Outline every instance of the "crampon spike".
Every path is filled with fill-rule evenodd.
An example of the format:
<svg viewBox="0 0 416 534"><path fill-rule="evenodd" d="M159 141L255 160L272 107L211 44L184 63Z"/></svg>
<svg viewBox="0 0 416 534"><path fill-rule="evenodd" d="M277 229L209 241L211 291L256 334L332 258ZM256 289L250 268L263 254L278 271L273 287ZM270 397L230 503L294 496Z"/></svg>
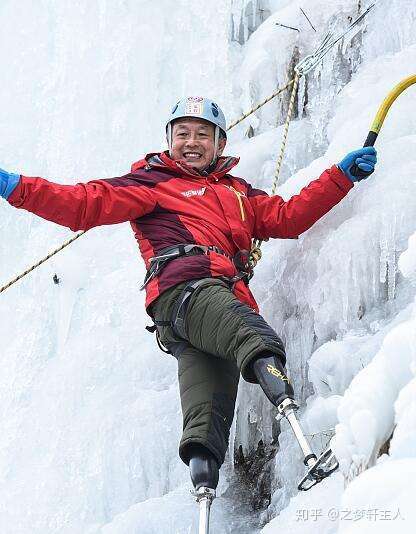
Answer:
<svg viewBox="0 0 416 534"><path fill-rule="evenodd" d="M306 491L310 489L316 484L333 473L334 471L338 469L339 465L331 448L327 448L320 456L308 463L309 469L298 485L298 489L301 490Z"/></svg>
<svg viewBox="0 0 416 534"><path fill-rule="evenodd" d="M334 454L330 448L327 448L318 458L313 452L308 442L296 417L295 412L299 407L293 399L287 398L278 406L279 418L285 417L288 421L293 431L304 456L304 463L308 468L307 472L298 485L298 490L306 491L310 489L316 484L320 482L325 478L332 474L339 466Z"/></svg>

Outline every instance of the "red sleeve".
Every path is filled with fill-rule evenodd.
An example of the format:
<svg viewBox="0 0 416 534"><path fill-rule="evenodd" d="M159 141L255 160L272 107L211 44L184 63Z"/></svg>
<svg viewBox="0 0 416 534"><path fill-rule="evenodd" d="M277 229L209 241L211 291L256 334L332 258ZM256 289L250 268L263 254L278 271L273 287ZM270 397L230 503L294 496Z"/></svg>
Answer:
<svg viewBox="0 0 416 534"><path fill-rule="evenodd" d="M87 230L96 226L114 224L130 221L151 212L156 204L152 188L144 185L140 181L133 173L117 178L98 180L72 185L61 185L39 178L21 176L19 183L8 199L9 203L14 206L31 212L43 218L69 228L74 231L81 230Z"/></svg>
<svg viewBox="0 0 416 534"><path fill-rule="evenodd" d="M254 237L259 239L278 238L295 238L308 229L342 199L354 185L335 165L323 172L320 177L301 190L299 194L292 197L286 202L278 195L270 197L264 191L252 189L247 192L255 213L255 220Z"/></svg>

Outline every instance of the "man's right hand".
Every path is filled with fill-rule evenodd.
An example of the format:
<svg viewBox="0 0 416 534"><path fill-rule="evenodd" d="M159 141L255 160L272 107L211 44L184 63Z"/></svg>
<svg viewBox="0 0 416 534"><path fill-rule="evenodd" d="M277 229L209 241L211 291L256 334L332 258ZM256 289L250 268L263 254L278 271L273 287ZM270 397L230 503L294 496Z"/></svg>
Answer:
<svg viewBox="0 0 416 534"><path fill-rule="evenodd" d="M0 196L7 200L10 195L17 186L20 180L20 175L18 174L10 173L0 168Z"/></svg>

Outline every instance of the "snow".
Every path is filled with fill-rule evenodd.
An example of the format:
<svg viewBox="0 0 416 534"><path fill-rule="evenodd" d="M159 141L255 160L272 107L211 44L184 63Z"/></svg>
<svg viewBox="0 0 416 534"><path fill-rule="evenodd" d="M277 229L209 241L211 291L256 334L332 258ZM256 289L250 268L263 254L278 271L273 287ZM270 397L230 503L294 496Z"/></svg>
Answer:
<svg viewBox="0 0 416 534"><path fill-rule="evenodd" d="M292 498L289 505L274 519L261 530L262 534L275 534L284 528L294 534L303 534L306 532L318 532L322 534L335 534L337 526L336 512L340 507L340 495L343 490L343 480L339 473L338 473L320 483L319 490L317 487L304 493L300 492Z"/></svg>
<svg viewBox="0 0 416 534"><path fill-rule="evenodd" d="M213 532L270 533L281 531L342 534L415 531L416 518L414 510L416 437L416 142L415 87L410 88L394 103L376 143L379 161L375 175L356 185L344 200L298 240L268 241L251 285L264 315L285 341L290 375L301 403L300 420L317 453L331 441L341 470L304 494L296 489L304 470L300 450L286 421L282 423L278 451L273 461L271 503L267 510L253 512L243 498L244 489L232 469L233 450L254 451L260 439L268 445L277 437L273 411L257 386L240 383L229 457L221 472L219 495L212 508ZM48 533L124 534L161 532L182 534L196 531L198 509L189 494L188 472L177 456L181 419L175 360L159 352L153 338L144 329L147 320L138 286L145 274L128 224L92 230L0 296L0 331L3 367L0 382L0 531L5 534ZM142 154L164 148L164 122L168 109L185 94L203 94L220 102L230 122L287 81L290 63L316 49L328 29L338 34L357 13L357 0L311 1L264 0L128 2L124 0L81 2L24 1L18 4L5 1L1 7L0 61L7 76L0 88L1 168L30 175L38 175L65 183L124 174ZM416 6L413 0L379 1L356 32L349 34L301 84L277 192L287 199L349 151L362 145L379 104L396 83L413 72L416 61ZM270 192L289 96L275 99L230 132L227 153L242 156L236 174ZM1 203L0 210L2 237L0 241L1 285L69 238L69 231ZM300 32L276 26L276 22L298 28ZM317 32L299 11L304 8ZM244 136L251 125L255 136Z"/></svg>

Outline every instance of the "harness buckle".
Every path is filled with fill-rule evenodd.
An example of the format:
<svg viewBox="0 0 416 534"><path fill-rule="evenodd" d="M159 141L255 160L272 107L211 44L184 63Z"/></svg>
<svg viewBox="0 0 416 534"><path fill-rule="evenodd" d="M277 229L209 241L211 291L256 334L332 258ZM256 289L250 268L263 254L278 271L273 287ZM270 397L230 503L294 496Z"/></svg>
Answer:
<svg viewBox="0 0 416 534"><path fill-rule="evenodd" d="M242 271L248 272L251 270L250 259L250 251L246 250L239 250L234 256L233 258L234 264L237 269L237 270Z"/></svg>

